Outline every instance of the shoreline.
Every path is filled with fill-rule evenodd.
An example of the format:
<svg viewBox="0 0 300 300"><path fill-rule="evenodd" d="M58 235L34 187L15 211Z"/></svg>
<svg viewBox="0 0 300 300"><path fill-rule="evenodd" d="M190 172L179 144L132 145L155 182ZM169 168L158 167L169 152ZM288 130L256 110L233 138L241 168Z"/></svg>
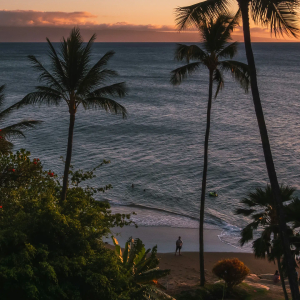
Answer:
<svg viewBox="0 0 300 300"><path fill-rule="evenodd" d="M159 283L166 287L167 293L174 294L178 293L182 290L187 290L192 289L200 283L199 278L199 257L198 234L198 229L166 227L139 227L128 226L121 228L116 228L112 229L121 247L124 248L126 242L130 236L141 239L147 249L157 245L157 256L159 260L159 269L170 269L171 273L167 277L159 279ZM252 284L256 284L260 288L260 284L266 285L265 281L260 282L260 278L255 275L268 274L270 278L278 266L266 259L256 258L252 252L247 252L224 243L218 238L222 230L210 229L204 229L204 259L206 279L210 284L219 280L212 272L213 266L219 261L223 259L237 258L245 264L250 270L251 275L254 280ZM179 235L183 238L183 246L181 250L182 256L174 255L175 249L175 242ZM282 289L280 284L275 285L271 279L267 285L275 295L282 295ZM106 247L114 251L114 247L111 238L102 240L107 243Z"/></svg>
<svg viewBox="0 0 300 300"><path fill-rule="evenodd" d="M195 228L155 227L145 227L141 226L137 228L133 226L126 226L122 228L117 227L112 229L112 232L118 241L121 247L125 247L124 246L129 237L140 238L145 245L146 249L151 248L156 245L158 253L175 253L175 243L180 235L183 241L182 253L187 252L199 252L199 230ZM222 242L219 237L222 231L223 230L211 229L204 229L204 252L218 252L225 253L223 252L234 253L253 253L247 249L244 250ZM113 244L110 237L103 240L109 244Z"/></svg>

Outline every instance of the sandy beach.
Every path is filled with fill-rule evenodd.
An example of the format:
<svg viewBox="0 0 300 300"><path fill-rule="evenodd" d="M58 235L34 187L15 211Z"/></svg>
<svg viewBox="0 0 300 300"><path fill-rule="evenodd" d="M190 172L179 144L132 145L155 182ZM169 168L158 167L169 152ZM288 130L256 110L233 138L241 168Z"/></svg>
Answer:
<svg viewBox="0 0 300 300"><path fill-rule="evenodd" d="M143 227L135 228L131 227L119 228L113 230L113 231L118 240L120 245L123 246L130 235L134 238L139 237L144 243L146 248L150 248L157 244L158 246L158 256L160 260L159 268L164 269L171 269L171 274L167 277L160 281L168 290L172 292L191 287L199 284L199 264L198 241L198 229L175 228L167 227ZM235 248L220 241L218 237L220 230L205 230L204 236L205 246L205 269L208 282L214 282L218 280L211 271L213 267L219 260L229 258L237 258L244 262L250 270L250 273L258 275L265 274L273 274L278 266L263 259L256 259L253 253L242 252L242 249ZM175 242L179 235L181 236L183 241L182 256L174 256L175 246ZM281 293L281 286L275 286L276 290ZM108 244L112 243L110 239L107 239ZM114 247L108 246L112 249Z"/></svg>
<svg viewBox="0 0 300 300"><path fill-rule="evenodd" d="M132 226L127 226L123 228L114 228L112 231L122 247L129 237L140 238L144 243L146 248L151 248L156 245L158 246L158 253L172 253L175 249L175 242L180 235L184 243L183 244L182 252L194 252L199 250L199 230L191 228L158 227L140 227L136 228ZM216 230L206 229L204 232L204 252L240 252L244 253L249 251L241 248L237 248L221 242L218 236L221 234L221 230ZM111 244L111 238L104 240Z"/></svg>

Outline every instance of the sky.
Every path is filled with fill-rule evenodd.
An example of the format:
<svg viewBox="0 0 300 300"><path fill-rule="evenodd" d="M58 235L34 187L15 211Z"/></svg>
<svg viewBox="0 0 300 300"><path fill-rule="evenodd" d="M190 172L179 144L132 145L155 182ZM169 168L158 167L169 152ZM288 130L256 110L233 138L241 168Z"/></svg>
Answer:
<svg viewBox="0 0 300 300"><path fill-rule="evenodd" d="M0 0L0 42L43 42L47 36L53 42L60 41L62 36L68 35L71 27L80 26L84 38L89 38L93 33L97 33L97 42L195 42L199 41L199 35L195 32L184 32L178 33L175 26L175 7L184 6L194 4L198 0ZM254 24L251 24L252 41L263 42L277 42L292 41L296 42L297 40L289 38L281 39L271 38L269 31L265 28L261 28ZM243 39L241 26L234 33L233 38L238 41L242 41ZM233 10L237 9L236 5Z"/></svg>

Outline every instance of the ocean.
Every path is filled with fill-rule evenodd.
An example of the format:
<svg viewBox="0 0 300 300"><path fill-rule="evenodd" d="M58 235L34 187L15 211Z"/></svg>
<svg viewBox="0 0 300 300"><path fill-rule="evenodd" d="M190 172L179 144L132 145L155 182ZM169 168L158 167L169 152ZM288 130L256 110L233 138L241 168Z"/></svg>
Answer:
<svg viewBox="0 0 300 300"><path fill-rule="evenodd" d="M109 68L118 71L121 76L110 83L125 81L129 89L128 97L117 100L128 109L128 117L125 121L120 116L110 115L100 110L96 111L79 108L76 116L72 162L75 169L91 170L104 159L112 161L95 172L97 177L89 183L96 187L112 184L113 190L97 195L97 199L108 201L116 212L136 212L132 219L140 226L166 226L188 228L198 228L203 158L203 152L208 92L208 72L204 67L175 88L169 83L170 71L184 64L174 61L175 43L95 43L92 56L92 64L109 50L117 52L109 64ZM213 102L209 151L207 191L218 191L218 198L206 197L205 228L221 230L220 240L238 247L240 229L250 221L234 214L236 208L241 207L239 201L257 187L265 187L268 180L251 94L246 94L227 73L224 88ZM300 43L254 43L253 48L257 66L260 93L279 182L297 188L296 195L300 197L300 139L299 135L300 119ZM46 170L50 169L62 176L64 166L60 158L66 154L69 115L67 107L65 103L61 107L29 106L12 114L1 126L5 126L22 119L34 119L44 121L41 125L26 132L26 139L14 140L15 150L25 148L31 152L33 157L40 158ZM6 106L10 105L20 100L38 84L38 73L30 67L27 55L33 54L48 68L47 43L0 43L0 84L6 84ZM241 43L235 60L246 62L244 47Z"/></svg>

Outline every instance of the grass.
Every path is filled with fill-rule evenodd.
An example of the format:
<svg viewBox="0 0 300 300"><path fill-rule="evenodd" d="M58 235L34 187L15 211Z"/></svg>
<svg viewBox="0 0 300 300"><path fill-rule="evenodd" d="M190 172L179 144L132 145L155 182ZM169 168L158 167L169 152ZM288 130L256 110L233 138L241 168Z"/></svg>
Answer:
<svg viewBox="0 0 300 300"><path fill-rule="evenodd" d="M216 284L207 284L203 287L199 287L195 289L187 291L183 291L178 295L174 297L178 300L220 300L224 299L237 300L280 300L284 299L282 295L277 295L279 294L274 292L263 289L256 288L245 283L243 283L233 288L233 289L230 293L228 292L223 297L224 289L224 283L218 283Z"/></svg>

